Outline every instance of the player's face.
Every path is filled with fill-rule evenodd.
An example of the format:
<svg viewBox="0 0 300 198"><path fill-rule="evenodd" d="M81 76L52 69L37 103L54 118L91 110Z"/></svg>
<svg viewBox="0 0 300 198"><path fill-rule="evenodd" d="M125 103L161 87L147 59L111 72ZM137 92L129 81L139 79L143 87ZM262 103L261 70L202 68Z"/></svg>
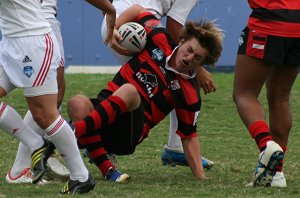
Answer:
<svg viewBox="0 0 300 198"><path fill-rule="evenodd" d="M208 55L208 50L202 47L202 45L195 39L197 38L192 38L188 40L180 43L179 47L177 51L175 61L175 65L174 70L175 68L178 72L188 74L188 75L192 73L196 68L197 67L201 66Z"/></svg>

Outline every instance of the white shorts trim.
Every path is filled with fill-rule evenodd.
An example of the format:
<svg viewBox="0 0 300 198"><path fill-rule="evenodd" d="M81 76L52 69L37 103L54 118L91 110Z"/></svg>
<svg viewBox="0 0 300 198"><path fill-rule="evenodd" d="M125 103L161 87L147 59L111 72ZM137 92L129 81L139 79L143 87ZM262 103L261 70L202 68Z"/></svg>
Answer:
<svg viewBox="0 0 300 198"><path fill-rule="evenodd" d="M24 88L24 96L29 97L39 96L43 95L52 94L57 94L58 92L57 82L56 80L49 84L36 87L34 87Z"/></svg>

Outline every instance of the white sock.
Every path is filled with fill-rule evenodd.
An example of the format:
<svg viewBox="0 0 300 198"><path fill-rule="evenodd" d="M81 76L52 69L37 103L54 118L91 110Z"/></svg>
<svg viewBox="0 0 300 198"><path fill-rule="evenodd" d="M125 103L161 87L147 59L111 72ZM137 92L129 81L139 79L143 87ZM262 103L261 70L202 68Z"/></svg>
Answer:
<svg viewBox="0 0 300 198"><path fill-rule="evenodd" d="M11 107L3 103L0 103L0 128L16 138L20 141L24 143L30 150L30 154L31 153L36 150L43 146L44 142L42 138L29 128L24 122L18 113Z"/></svg>
<svg viewBox="0 0 300 198"><path fill-rule="evenodd" d="M10 173L12 177L16 177L20 175L26 168L30 168L31 166L31 153L28 147L27 147L21 142L20 141L16 157L13 165L10 171Z"/></svg>
<svg viewBox="0 0 300 198"><path fill-rule="evenodd" d="M33 120L32 113L29 111L27 111L26 115L24 117L24 119L23 119L27 126L29 127L40 136L43 137L45 136L45 133L43 129L38 126L36 122Z"/></svg>
<svg viewBox="0 0 300 198"><path fill-rule="evenodd" d="M170 114L170 129L169 134L168 147L173 148L182 148L182 143L179 135L176 134L176 132L178 125L178 121L177 119L175 110L172 110Z"/></svg>
<svg viewBox="0 0 300 198"><path fill-rule="evenodd" d="M10 173L12 177L16 177L20 175L26 168L30 168L31 166L31 153L29 149L21 142L20 142L14 163L10 171ZM30 111L27 111L27 112L23 120L24 120L25 124L40 136L44 136L44 132L36 123L33 119L32 115Z"/></svg>
<svg viewBox="0 0 300 198"><path fill-rule="evenodd" d="M75 136L71 128L61 116L59 116L45 131L48 138L56 147L57 149L62 155L68 169L69 169L70 173L70 179L73 180L78 180L81 182L87 181L88 177L88 171L85 166L81 157Z"/></svg>

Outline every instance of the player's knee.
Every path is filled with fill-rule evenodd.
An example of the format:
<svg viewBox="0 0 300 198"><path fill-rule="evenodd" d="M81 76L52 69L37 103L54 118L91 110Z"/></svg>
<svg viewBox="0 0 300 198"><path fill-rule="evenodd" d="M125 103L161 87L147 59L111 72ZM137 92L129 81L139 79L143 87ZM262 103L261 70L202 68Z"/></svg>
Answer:
<svg viewBox="0 0 300 198"><path fill-rule="evenodd" d="M140 96L137 90L132 84L128 83L123 85L119 91L115 92L115 94L122 98L127 105L128 107L127 111L132 111L138 108L141 102Z"/></svg>
<svg viewBox="0 0 300 198"><path fill-rule="evenodd" d="M32 118L36 123L37 125L43 129L45 129L52 123L53 119L49 114L45 114L41 111L34 111L36 112L32 114Z"/></svg>
<svg viewBox="0 0 300 198"><path fill-rule="evenodd" d="M83 95L76 95L69 100L67 104L67 112L70 119L74 121L83 119L84 118L93 110L93 106L91 102L90 103L90 99Z"/></svg>

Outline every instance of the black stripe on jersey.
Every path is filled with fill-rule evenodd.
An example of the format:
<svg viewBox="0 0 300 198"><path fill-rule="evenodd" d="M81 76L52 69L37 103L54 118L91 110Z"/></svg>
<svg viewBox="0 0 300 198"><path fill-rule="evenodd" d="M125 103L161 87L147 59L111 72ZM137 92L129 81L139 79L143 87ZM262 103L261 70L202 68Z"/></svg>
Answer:
<svg viewBox="0 0 300 198"><path fill-rule="evenodd" d="M157 107L164 115L168 115L170 112L170 111L175 107L171 105L166 99L163 94L163 91L159 91L159 93L156 93L154 97L152 99ZM155 117L155 114L154 115Z"/></svg>
<svg viewBox="0 0 300 198"><path fill-rule="evenodd" d="M124 84L128 83L122 76L119 71L114 77L112 81L117 85L120 87L121 86Z"/></svg>
<svg viewBox="0 0 300 198"><path fill-rule="evenodd" d="M296 23L300 23L300 10L292 10L282 9L270 10L262 8L254 8L250 16L256 18L267 21L274 21L287 22Z"/></svg>
<svg viewBox="0 0 300 198"><path fill-rule="evenodd" d="M150 105L146 105L149 104L147 100L143 97L141 96L142 103L144 108L144 111L148 113L150 115L152 115L152 110ZM146 123L150 124L148 125L153 127L154 125L148 118L147 116L144 116L145 123Z"/></svg>

